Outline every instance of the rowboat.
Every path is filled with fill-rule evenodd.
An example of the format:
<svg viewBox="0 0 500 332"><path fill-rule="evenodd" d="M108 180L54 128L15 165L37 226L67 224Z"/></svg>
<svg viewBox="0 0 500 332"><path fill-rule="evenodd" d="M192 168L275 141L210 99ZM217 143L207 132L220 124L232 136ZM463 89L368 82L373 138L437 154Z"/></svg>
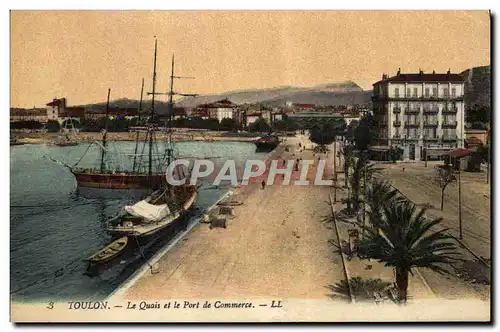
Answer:
<svg viewBox="0 0 500 332"><path fill-rule="evenodd" d="M128 241L128 237L122 237L112 242L92 256L87 259L89 261L89 265L93 265L102 264L109 261L119 255L124 250L127 245Z"/></svg>

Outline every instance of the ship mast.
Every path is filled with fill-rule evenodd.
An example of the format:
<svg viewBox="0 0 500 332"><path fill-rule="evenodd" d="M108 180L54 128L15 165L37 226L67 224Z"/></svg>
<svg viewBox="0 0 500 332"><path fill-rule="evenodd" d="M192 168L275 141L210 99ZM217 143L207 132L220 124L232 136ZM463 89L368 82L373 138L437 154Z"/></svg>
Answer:
<svg viewBox="0 0 500 332"><path fill-rule="evenodd" d="M147 94L152 96L152 102L149 123L150 123L149 130L149 145L148 168L148 173L150 177L152 174L152 157L153 135L153 130L154 132L153 124L153 120L155 112L154 107L155 98L156 92L156 73L157 51L157 41L155 38L154 64L153 77L152 88L152 92Z"/></svg>
<svg viewBox="0 0 500 332"><path fill-rule="evenodd" d="M138 117L137 124L140 124L141 115L142 107L143 94L144 84L144 78L142 78L141 92L139 106L138 113ZM136 169L137 149L138 151L139 139L139 131L137 131L136 136L136 143L134 152L133 171L134 173Z"/></svg>
<svg viewBox="0 0 500 332"><path fill-rule="evenodd" d="M174 79L194 79L194 77L183 77L174 75L174 55L172 55L172 59L170 81L170 91L166 93L155 93L154 87L152 93L147 94L152 94L154 99L154 95L168 95L168 123L167 128L169 136L169 145L167 148L167 166L171 163L173 157L173 153L171 145L172 139L172 132L171 123L174 110L174 103L173 98L175 95L187 97L195 97L199 94L188 94L178 93L174 92ZM156 47L155 49L155 60L156 58Z"/></svg>
<svg viewBox="0 0 500 332"><path fill-rule="evenodd" d="M100 172L104 174L105 168L105 158L106 148L107 140L106 142L108 125L109 110L110 90L112 89L108 88L107 102L106 105L105 126L102 141L101 163L100 168Z"/></svg>

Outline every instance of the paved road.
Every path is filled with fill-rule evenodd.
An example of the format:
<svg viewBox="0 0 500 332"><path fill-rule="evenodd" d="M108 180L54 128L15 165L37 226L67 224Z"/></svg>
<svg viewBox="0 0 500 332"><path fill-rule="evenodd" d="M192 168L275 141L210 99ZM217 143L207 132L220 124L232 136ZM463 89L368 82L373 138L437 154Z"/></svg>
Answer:
<svg viewBox="0 0 500 332"><path fill-rule="evenodd" d="M328 241L334 237L334 231L321 222L322 218L330 213L328 198L329 187L313 186L279 186L268 186L263 190L257 187L249 194L243 205L235 209L236 218L229 221L227 229L217 228L210 231L207 224L201 225L159 261L159 273L155 274L147 273L123 296L127 299L224 298L251 298L268 297L329 300L329 292L326 286L337 283L344 278L341 259L338 253L334 252ZM305 159L312 157L310 151L301 156ZM285 158L291 158L291 153Z"/></svg>

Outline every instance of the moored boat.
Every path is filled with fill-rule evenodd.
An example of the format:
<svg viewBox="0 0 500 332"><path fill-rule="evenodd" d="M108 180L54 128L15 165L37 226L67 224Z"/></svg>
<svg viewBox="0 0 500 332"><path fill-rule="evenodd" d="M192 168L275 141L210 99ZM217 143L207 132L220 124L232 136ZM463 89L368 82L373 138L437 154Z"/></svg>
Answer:
<svg viewBox="0 0 500 332"><path fill-rule="evenodd" d="M126 247L128 243L128 239L126 236L117 239L112 242L102 249L87 259L89 263L89 267L90 267L108 262L114 258L121 254Z"/></svg>
<svg viewBox="0 0 500 332"><path fill-rule="evenodd" d="M72 169L71 171L74 175L78 185L82 187L93 188L122 189L131 189L148 188L157 189L166 183L166 178L164 172L154 173L151 176L147 174L142 174L135 172L131 172L127 171L103 173L97 172L92 172L88 170L82 170Z"/></svg>
<svg viewBox="0 0 500 332"><path fill-rule="evenodd" d="M271 151L276 148L279 144L279 140L277 137L273 136L268 136L257 139L254 143L257 147L257 151Z"/></svg>
<svg viewBox="0 0 500 332"><path fill-rule="evenodd" d="M154 193L145 199L131 206L125 206L119 214L107 222L106 228L109 234L123 236L148 237L172 225L178 220L194 205L197 195L197 191L195 185L187 185L183 186L167 187Z"/></svg>
<svg viewBox="0 0 500 332"><path fill-rule="evenodd" d="M15 138L11 138L10 141L10 146L23 145L26 143L21 142L19 139Z"/></svg>

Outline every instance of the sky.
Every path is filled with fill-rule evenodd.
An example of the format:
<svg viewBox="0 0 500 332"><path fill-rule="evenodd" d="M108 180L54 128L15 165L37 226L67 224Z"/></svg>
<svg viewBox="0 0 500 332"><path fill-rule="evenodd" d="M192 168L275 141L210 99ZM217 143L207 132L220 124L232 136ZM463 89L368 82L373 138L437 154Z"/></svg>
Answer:
<svg viewBox="0 0 500 332"><path fill-rule="evenodd" d="M106 101L108 87L111 88L111 99L125 98L140 99L141 79L145 78L145 91L151 91L155 35L158 40L158 68L157 91L168 91L172 53L176 60L176 74L196 78L176 82L177 91L187 93L210 94L236 90L269 88L286 85L307 86L351 80L366 90L385 73L394 75L400 67L402 72L418 72L419 68L427 72L460 72L468 68L490 64L490 16L486 11L217 11L11 11L11 107L42 107L54 97L66 97L69 106Z"/></svg>

